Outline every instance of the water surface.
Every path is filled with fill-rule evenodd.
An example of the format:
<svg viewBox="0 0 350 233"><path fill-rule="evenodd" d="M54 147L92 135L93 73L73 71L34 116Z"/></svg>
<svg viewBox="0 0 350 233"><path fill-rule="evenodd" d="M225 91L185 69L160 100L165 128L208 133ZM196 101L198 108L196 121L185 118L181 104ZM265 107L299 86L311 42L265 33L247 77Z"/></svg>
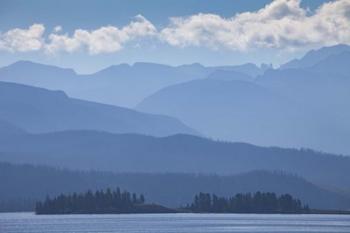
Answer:
<svg viewBox="0 0 350 233"><path fill-rule="evenodd" d="M114 215L42 215L38 216L33 213L0 213L0 233L83 233L161 233L213 233L242 232L257 233L264 232L269 233L288 232L325 232L329 233L336 232L350 232L350 215L285 215L229 214L136 214Z"/></svg>

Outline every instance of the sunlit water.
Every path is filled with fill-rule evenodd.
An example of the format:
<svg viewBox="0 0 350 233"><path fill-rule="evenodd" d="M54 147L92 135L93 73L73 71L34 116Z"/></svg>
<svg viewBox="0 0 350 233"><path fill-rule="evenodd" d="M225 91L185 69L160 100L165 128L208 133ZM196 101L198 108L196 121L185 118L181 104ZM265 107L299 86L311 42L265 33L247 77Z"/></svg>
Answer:
<svg viewBox="0 0 350 233"><path fill-rule="evenodd" d="M92 232L97 233L181 233L197 233L248 232L253 233L264 232L272 233L283 232L350 232L350 215L267 215L245 214L150 214L108 215L45 215L37 216L32 213L2 213L0 216L0 233L48 233L52 232L59 233L88 233Z"/></svg>

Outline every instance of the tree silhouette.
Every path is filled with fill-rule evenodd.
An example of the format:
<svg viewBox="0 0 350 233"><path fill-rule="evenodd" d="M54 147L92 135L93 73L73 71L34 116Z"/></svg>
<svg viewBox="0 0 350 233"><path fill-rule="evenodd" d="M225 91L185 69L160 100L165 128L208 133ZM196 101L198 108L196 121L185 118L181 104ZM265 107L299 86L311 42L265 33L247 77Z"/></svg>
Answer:
<svg viewBox="0 0 350 233"><path fill-rule="evenodd" d="M187 207L190 211L197 212L220 213L309 213L309 208L307 205L303 206L300 200L293 198L290 194L285 194L278 196L274 193L266 192L268 193L257 192L253 194L249 193L243 194L239 193L234 196L229 198L219 197L214 194L202 193L195 195L193 203Z"/></svg>
<svg viewBox="0 0 350 233"><path fill-rule="evenodd" d="M57 214L80 213L123 213L136 212L137 205L144 204L145 200L143 195L138 196L136 193L131 194L126 191L121 192L118 187L114 192L109 188L105 190L99 190L94 193L89 190L87 192L80 194L75 193L66 195L62 194L52 199L48 196L46 198L44 202L37 202L35 210L37 214Z"/></svg>

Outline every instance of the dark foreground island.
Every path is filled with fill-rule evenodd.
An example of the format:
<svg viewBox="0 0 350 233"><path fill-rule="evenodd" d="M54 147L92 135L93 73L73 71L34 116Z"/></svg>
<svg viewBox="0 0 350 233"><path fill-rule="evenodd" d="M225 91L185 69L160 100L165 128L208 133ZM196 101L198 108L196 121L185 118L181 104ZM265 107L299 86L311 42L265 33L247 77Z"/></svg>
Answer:
<svg viewBox="0 0 350 233"><path fill-rule="evenodd" d="M119 188L115 190L108 189L94 192L90 191L80 194L75 193L66 195L62 194L54 198L47 197L45 201L37 203L35 209L36 214L114 214L137 213L177 213L181 212L194 213L291 213L295 214L306 213L310 213L309 207L302 204L300 200L294 198L288 194L278 196L274 193L267 193L257 192L253 194L249 193L245 194L237 194L231 198L220 197L206 193L200 193L194 197L194 201L185 207L177 209L172 209L156 204L146 204L143 194L139 195L125 191L121 192Z"/></svg>
<svg viewBox="0 0 350 233"><path fill-rule="evenodd" d="M126 191L121 192L119 188L113 191L111 189L95 191L97 192L87 191L86 193L78 194L75 193L66 195L62 194L54 198L47 197L45 201L37 203L35 209L36 214L113 214L136 213L174 213L177 211L155 204L146 204L144 196L133 193L132 194Z"/></svg>
<svg viewBox="0 0 350 233"><path fill-rule="evenodd" d="M192 212L199 213L269 213L282 213L299 214L308 213L311 211L307 205L303 205L300 200L294 198L288 194L284 194L279 196L274 193L268 192L265 193L261 192L257 192L253 194L249 193L243 194L236 194L235 196L227 198L209 194L210 193L200 193L195 196L193 203L185 207Z"/></svg>

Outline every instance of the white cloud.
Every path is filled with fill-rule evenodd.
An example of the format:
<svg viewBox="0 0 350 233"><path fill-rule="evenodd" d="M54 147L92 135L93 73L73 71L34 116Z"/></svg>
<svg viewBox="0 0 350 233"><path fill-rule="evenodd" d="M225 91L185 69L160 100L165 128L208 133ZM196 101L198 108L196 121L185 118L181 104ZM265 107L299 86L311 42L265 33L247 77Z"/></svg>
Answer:
<svg viewBox="0 0 350 233"><path fill-rule="evenodd" d="M130 41L148 36L152 36L156 35L157 31L153 24L143 17L143 16L139 15L135 17L135 21L133 21L126 26L120 29L116 27L112 26L107 26L91 31L80 29L75 30L74 34L70 36L66 34L61 34L53 33L49 35L49 41L45 48L48 52L53 53L60 51L72 52L82 48L87 48L90 54L109 53L116 52L123 48L124 44Z"/></svg>
<svg viewBox="0 0 350 233"><path fill-rule="evenodd" d="M309 12L301 7L299 0L276 0L255 12L246 12L238 14L230 18L226 18L213 14L199 14L188 17L172 18L170 25L162 30L160 34L161 39L171 45L180 47L193 46L203 46L216 49L221 47L236 50L244 50L252 48L295 48L312 45L328 45L340 43L350 43L350 0L340 0L324 4L314 12Z"/></svg>
<svg viewBox="0 0 350 233"><path fill-rule="evenodd" d="M58 25L54 27L54 32L57 32L55 33L62 31L62 26Z"/></svg>
<svg viewBox="0 0 350 233"><path fill-rule="evenodd" d="M12 52L24 52L40 50L43 46L44 42L43 41L43 34L46 28L41 24L34 24L27 29L20 29L18 28L12 29L3 34L0 33L0 50L4 50Z"/></svg>
<svg viewBox="0 0 350 233"><path fill-rule="evenodd" d="M302 8L299 0L275 0L258 11L240 13L228 18L224 18L215 14L198 14L186 17L171 18L170 24L158 30L153 24L141 15L136 16L133 21L121 28L111 25L98 28L94 30L77 29L71 34L64 33L61 26L56 26L49 35L44 36L45 27L41 24L35 24L26 29L14 28L0 35L0 50L15 52L23 52L41 50L53 54L61 51L68 52L74 52L80 50L87 50L90 54L111 53L119 51L132 41L139 46L139 41L148 37L159 40L176 47L185 47L190 46L205 47L213 49L222 49L241 50L265 48L290 49L310 47L317 47L341 43L350 44L350 0L339 0L326 3L314 11Z"/></svg>

